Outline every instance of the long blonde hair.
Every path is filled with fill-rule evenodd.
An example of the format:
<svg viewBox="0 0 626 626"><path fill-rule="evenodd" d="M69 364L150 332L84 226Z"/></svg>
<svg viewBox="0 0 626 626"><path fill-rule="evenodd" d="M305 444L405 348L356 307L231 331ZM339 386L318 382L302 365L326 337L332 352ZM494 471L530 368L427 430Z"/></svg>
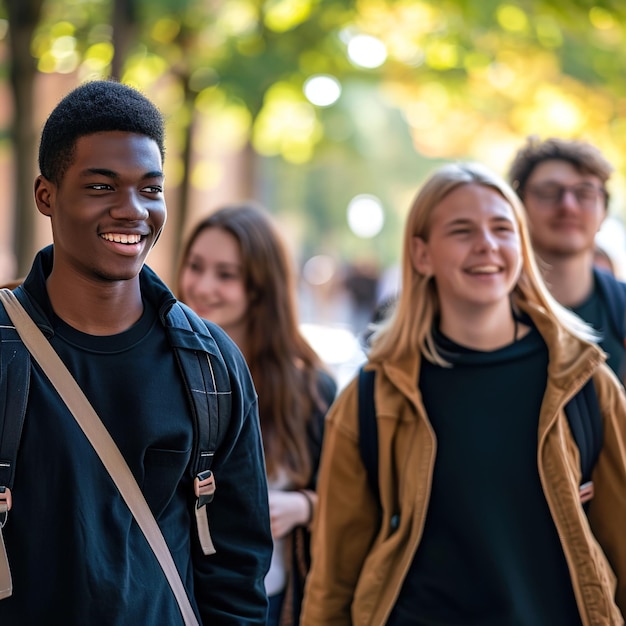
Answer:
<svg viewBox="0 0 626 626"><path fill-rule="evenodd" d="M419 237L428 241L432 213L447 195L460 186L472 184L484 186L500 194L511 206L519 228L522 256L522 267L519 279L513 291L513 303L517 299L540 305L554 321L567 331L587 341L595 342L597 338L593 330L575 315L559 304L550 294L542 279L531 244L523 205L517 195L505 180L482 164L472 162L447 164L434 171L422 186L412 203L405 225L401 270L402 276L401 288L398 300L390 317L374 334L369 358L373 361L396 360L420 350L428 360L443 365L447 364L434 345L432 332L434 320L439 310L439 300L434 280L416 271L413 266L411 253L413 237Z"/></svg>

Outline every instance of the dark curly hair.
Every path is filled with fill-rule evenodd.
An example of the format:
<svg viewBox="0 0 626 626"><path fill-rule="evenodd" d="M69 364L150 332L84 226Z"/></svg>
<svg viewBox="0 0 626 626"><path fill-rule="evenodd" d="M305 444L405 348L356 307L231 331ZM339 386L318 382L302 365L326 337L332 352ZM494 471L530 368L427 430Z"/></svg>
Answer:
<svg viewBox="0 0 626 626"><path fill-rule="evenodd" d="M557 138L549 138L542 141L535 135L528 137L526 144L516 154L510 166L508 177L510 183L523 200L527 182L533 171L540 163L549 160L559 160L568 162L583 174L588 174L596 176L605 184L615 169L596 147L589 143L582 141ZM605 204L608 204L608 194L605 189Z"/></svg>
<svg viewBox="0 0 626 626"><path fill-rule="evenodd" d="M76 141L81 137L99 132L116 131L135 133L149 137L157 143L162 158L164 158L164 139L165 133L163 116L154 104L140 92L130 86L111 80L98 80L82 84L66 95L56 106L46 121L42 132L39 149L39 166L42 176L58 185L73 161Z"/></svg>

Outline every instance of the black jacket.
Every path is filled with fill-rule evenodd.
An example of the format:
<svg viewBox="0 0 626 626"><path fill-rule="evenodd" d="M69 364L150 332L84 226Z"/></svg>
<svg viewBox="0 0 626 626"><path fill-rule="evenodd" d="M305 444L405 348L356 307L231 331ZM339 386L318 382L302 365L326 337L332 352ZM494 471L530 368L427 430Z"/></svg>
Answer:
<svg viewBox="0 0 626 626"><path fill-rule="evenodd" d="M202 623L214 625L265 625L267 601L263 587L272 549L267 500L267 489L255 391L245 361L235 344L216 326L205 322L226 361L232 393L232 411L226 434L212 462L218 489L207 513L216 554L205 557L200 550L195 524L193 486L189 470L193 422L180 371L165 337L164 316L175 301L173 294L147 266L140 274L141 290L147 308L158 313L146 336L157 338L163 357L141 364L142 353L132 350L104 357L115 360L117 370L87 384L91 372L72 371L124 455L156 517ZM0 602L0 624L6 626L35 624L157 626L183 623L180 612L159 565L98 457L37 365L33 365L27 412L18 456L11 512L3 530L13 577L13 596ZM52 266L52 246L39 253L18 297L53 344L62 340L54 333L60 322L52 310L44 284ZM139 381L127 361L129 354L142 370L156 373ZM65 339L61 354L71 354L72 348ZM116 407L117 411L101 410L110 406ZM147 355L155 352L147 345Z"/></svg>

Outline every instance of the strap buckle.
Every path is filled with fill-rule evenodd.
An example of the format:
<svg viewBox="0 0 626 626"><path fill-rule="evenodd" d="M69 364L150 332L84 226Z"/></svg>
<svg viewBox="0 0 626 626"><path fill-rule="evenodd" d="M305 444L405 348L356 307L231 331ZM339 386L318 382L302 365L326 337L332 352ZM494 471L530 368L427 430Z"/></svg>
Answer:
<svg viewBox="0 0 626 626"><path fill-rule="evenodd" d="M194 480L194 491L197 498L196 508L200 508L209 503L212 502L216 488L215 477L211 470L206 470L199 473Z"/></svg>
<svg viewBox="0 0 626 626"><path fill-rule="evenodd" d="M6 523L8 516L8 512L12 506L12 497L10 488L4 486L0 486L0 529L3 528Z"/></svg>
<svg viewBox="0 0 626 626"><path fill-rule="evenodd" d="M584 504L592 499L594 495L594 486L593 481L589 481L580 485L579 492L580 500L581 504Z"/></svg>
<svg viewBox="0 0 626 626"><path fill-rule="evenodd" d="M197 498L195 512L199 539L202 550L205 555L210 555L216 552L210 532L209 523L206 504L210 503L213 499L216 487L215 478L211 470L207 470L198 473L194 481L194 491Z"/></svg>

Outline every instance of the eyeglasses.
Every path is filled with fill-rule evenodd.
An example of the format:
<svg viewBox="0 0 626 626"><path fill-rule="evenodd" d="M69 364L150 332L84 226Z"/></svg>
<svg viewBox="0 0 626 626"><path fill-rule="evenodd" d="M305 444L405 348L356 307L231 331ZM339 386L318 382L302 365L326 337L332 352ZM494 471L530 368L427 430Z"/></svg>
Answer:
<svg viewBox="0 0 626 626"><path fill-rule="evenodd" d="M547 183L534 186L530 186L527 191L534 199L540 203L553 206L562 202L565 195L568 192L572 193L580 207L586 209L591 209L596 207L599 198L606 198L606 190L591 184L584 183L576 185L568 186L555 183Z"/></svg>

